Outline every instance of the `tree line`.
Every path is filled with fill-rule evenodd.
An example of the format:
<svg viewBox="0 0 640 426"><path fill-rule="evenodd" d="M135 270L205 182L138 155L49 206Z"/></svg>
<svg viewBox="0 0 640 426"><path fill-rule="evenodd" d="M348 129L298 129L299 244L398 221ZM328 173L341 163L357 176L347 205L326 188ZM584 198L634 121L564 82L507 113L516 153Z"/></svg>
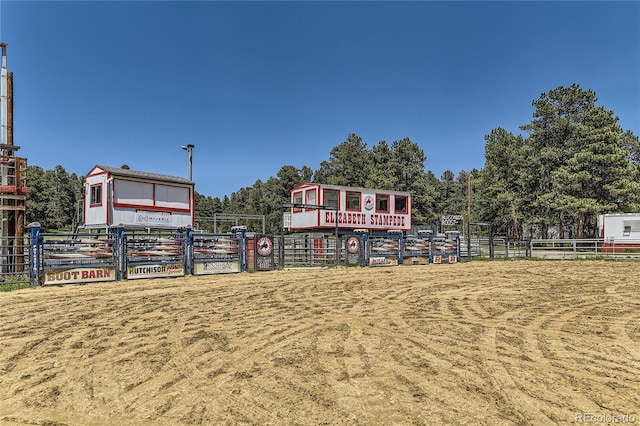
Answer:
<svg viewBox="0 0 640 426"><path fill-rule="evenodd" d="M622 129L614 112L597 105L596 93L574 85L552 89L532 102L534 109L532 122L521 125L522 134L515 135L498 126L485 136L485 163L483 169L455 172L447 170L439 178L425 168L426 156L423 150L408 137L391 142L381 141L371 147L355 133L349 134L344 141L333 148L317 170L308 167L282 166L275 176L238 190L220 199L195 192L195 217L211 218L216 214L264 215L267 233L282 233L282 204L290 201L290 190L303 183L318 183L411 192L413 199L413 223L438 229L441 216L447 214L466 214L469 194L472 206L472 222L490 222L497 234L518 239L529 236L549 238L554 230L562 237L584 238L596 236L596 218L600 213L640 212L640 143L637 136ZM51 172L31 165L28 171L27 221L39 221L44 229L71 229L82 220L83 179L58 166ZM212 231L213 223L204 221L198 224L201 229ZM220 223L217 231L226 231L233 223ZM467 192L471 181L471 194Z"/></svg>

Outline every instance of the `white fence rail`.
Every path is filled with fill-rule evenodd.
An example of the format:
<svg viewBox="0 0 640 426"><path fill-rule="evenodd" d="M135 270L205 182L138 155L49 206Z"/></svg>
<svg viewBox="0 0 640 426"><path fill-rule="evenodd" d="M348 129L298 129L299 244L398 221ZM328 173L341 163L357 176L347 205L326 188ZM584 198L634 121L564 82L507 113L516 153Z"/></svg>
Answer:
<svg viewBox="0 0 640 426"><path fill-rule="evenodd" d="M550 259L575 259L598 258L605 258L635 260L640 260L640 240L612 241L607 241L600 239L574 239L570 240L556 239L540 239L538 240L531 240L531 254L533 258Z"/></svg>

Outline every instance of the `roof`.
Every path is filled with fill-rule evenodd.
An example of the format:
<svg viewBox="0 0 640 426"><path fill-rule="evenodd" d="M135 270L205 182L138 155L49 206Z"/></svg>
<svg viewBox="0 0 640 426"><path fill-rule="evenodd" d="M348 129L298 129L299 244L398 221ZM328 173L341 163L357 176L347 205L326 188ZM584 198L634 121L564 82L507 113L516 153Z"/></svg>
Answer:
<svg viewBox="0 0 640 426"><path fill-rule="evenodd" d="M391 190L371 188L356 187L348 186L327 184L315 183L303 183L291 189L291 193L292 192L308 188L319 187L323 189L330 189L347 191L362 192L372 192L387 193L397 195L404 195L411 196L411 192Z"/></svg>
<svg viewBox="0 0 640 426"><path fill-rule="evenodd" d="M101 165L97 165L90 171L89 176L94 170L98 169L107 172L113 176L136 178L137 179L151 180L184 184L190 185L194 185L194 182L186 178L175 176L153 173L132 170Z"/></svg>

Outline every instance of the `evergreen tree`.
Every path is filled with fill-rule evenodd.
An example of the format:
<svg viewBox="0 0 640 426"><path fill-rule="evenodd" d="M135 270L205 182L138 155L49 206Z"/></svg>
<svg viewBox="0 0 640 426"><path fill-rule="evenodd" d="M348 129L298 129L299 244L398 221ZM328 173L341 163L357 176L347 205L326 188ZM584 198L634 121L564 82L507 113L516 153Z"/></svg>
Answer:
<svg viewBox="0 0 640 426"><path fill-rule="evenodd" d="M589 223L593 224L598 213L636 209L638 205L638 174L633 162L635 141L633 137L623 132L612 112L595 105L597 98L592 90L582 90L578 85L574 84L569 87L559 87L543 95L532 104L536 107L533 121L521 128L530 133L525 150L529 160L525 165L525 189L531 190L532 195L522 207L540 223L543 238L548 236L546 231L549 224L556 223L562 236L565 229L572 226L577 230L577 236L583 236L585 228Z"/></svg>
<svg viewBox="0 0 640 426"><path fill-rule="evenodd" d="M520 166L524 160L522 156L524 143L522 136L515 136L511 133L501 128L493 129L491 134L485 136L486 143L485 150L485 166L479 174L479 180L475 182L479 195L475 204L481 220L491 222L495 232L514 238L521 238L523 230L524 213L523 208L523 189L522 170Z"/></svg>
<svg viewBox="0 0 640 426"><path fill-rule="evenodd" d="M347 140L332 149L329 160L321 162L320 167L315 173L315 182L327 184L357 187L365 187L368 181L372 163L371 152L367 150L367 147L360 137L352 133L348 135Z"/></svg>

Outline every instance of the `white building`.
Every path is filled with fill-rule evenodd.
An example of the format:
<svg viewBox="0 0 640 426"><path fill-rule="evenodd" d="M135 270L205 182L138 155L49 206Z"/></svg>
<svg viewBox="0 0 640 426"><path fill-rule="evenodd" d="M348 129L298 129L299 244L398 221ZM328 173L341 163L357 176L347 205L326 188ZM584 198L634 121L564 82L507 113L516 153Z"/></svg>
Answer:
<svg viewBox="0 0 640 426"><path fill-rule="evenodd" d="M84 227L88 229L102 229L122 224L126 228L159 229L176 229L194 226L195 199L194 194L194 182L185 178L97 165L85 176L84 219Z"/></svg>

